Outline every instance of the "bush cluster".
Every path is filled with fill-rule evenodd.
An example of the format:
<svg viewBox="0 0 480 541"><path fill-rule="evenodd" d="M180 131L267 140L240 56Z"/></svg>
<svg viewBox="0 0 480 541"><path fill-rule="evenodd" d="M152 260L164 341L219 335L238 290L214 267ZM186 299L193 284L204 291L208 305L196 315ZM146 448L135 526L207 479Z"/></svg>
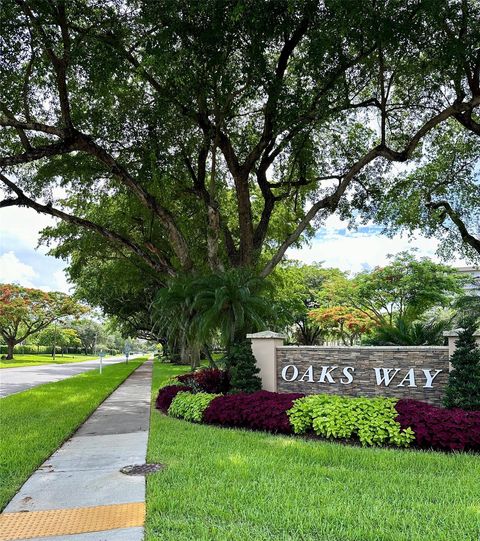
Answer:
<svg viewBox="0 0 480 541"><path fill-rule="evenodd" d="M448 384L445 395L444 405L449 408L461 408L464 410L480 410L480 349L476 342L475 334L477 327L476 319L467 319L464 323L465 329L460 332L456 344L456 348L450 360L453 368L449 375Z"/></svg>
<svg viewBox="0 0 480 541"><path fill-rule="evenodd" d="M321 437L343 439L357 439L364 445L377 445L386 444L400 446L414 445L420 448L450 451L460 450L469 451L480 451L480 411L467 411L460 409L446 409L411 399L367 398L354 398L331 395L317 395L305 396L299 393L275 393L266 391L221 395L214 393L192 392L191 387L179 384L160 388L156 403L158 409L173 416L196 422L203 422L216 425L289 434L302 434L312 432Z"/></svg>
<svg viewBox="0 0 480 541"><path fill-rule="evenodd" d="M183 392L183 391L176 394L168 410L168 414L172 416L194 422L202 422L204 411L213 399L219 395L211 393L199 393Z"/></svg>
<svg viewBox="0 0 480 541"><path fill-rule="evenodd" d="M410 427L415 433L415 445L421 448L443 450L473 450L480 451L480 411L467 411L460 409L447 409L431 405L420 401L408 399L400 399L395 406L398 413L397 421L403 428Z"/></svg>
<svg viewBox="0 0 480 541"><path fill-rule="evenodd" d="M244 341L232 345L227 354L227 365L231 372L231 381L232 389L236 392L241 392L252 393L261 389L261 381L258 375L260 371L256 364L256 360L252 352L250 341Z"/></svg>
<svg viewBox="0 0 480 541"><path fill-rule="evenodd" d="M300 434L312 431L317 435L326 438L349 439L357 439L364 445L377 445L388 444L398 446L408 446L415 439L414 432L408 427L404 428L395 420L398 414L395 408L396 399L386 398L365 398L347 397L332 395L312 395L297 400L287 414L295 433Z"/></svg>
<svg viewBox="0 0 480 541"><path fill-rule="evenodd" d="M176 395L180 392L191 391L191 387L184 385L168 385L160 389L156 401L156 408L160 410L164 413L167 413L170 406L172 402Z"/></svg>
<svg viewBox="0 0 480 541"><path fill-rule="evenodd" d="M176 380L192 388L194 392L217 393L226 393L231 390L230 377L229 373L227 371L215 368L204 368L197 371L181 375L176 377Z"/></svg>
<svg viewBox="0 0 480 541"><path fill-rule="evenodd" d="M250 394L242 393L216 397L205 410L203 419L206 423L234 427L239 427L257 430L263 430L276 433L292 433L292 429L286 412L292 407L293 401L305 395L297 393L285 394L264 391L258 391Z"/></svg>

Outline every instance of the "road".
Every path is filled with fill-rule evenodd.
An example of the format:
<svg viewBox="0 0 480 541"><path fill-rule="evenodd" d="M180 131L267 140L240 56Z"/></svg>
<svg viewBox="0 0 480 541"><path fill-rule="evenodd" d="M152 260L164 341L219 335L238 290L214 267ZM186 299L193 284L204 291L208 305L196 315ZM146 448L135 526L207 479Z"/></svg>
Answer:
<svg viewBox="0 0 480 541"><path fill-rule="evenodd" d="M61 364L49 364L23 367L13 368L5 368L0 370L0 398L24 391L46 383L56 382L99 367L99 360L92 360L75 363ZM105 366L125 361L125 357L110 357L103 360L103 365ZM136 355L128 357L132 359L141 355Z"/></svg>

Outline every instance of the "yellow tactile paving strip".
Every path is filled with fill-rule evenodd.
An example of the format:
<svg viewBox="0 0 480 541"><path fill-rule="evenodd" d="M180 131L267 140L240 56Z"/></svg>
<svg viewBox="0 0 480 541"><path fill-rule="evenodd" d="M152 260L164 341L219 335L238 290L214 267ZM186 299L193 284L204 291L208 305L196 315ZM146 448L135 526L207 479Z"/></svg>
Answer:
<svg viewBox="0 0 480 541"><path fill-rule="evenodd" d="M4 513L0 515L0 541L10 541L41 537L65 535L109 530L123 528L143 526L145 515L145 502L92 507L26 512Z"/></svg>

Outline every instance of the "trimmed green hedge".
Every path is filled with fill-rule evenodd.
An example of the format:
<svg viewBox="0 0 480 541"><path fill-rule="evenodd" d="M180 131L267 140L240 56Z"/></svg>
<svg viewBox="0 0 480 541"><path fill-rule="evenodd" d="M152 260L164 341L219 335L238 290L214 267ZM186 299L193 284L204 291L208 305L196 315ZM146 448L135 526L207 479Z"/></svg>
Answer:
<svg viewBox="0 0 480 541"><path fill-rule="evenodd" d="M347 439L358 438L363 445L376 445L389 444L397 446L407 446L416 438L411 428L402 429L399 423L395 420L399 413L395 410L396 399L382 398L367 398L345 397L333 395L313 395L297 399L291 409L286 412L295 433L300 434L313 430L316 435L327 438Z"/></svg>
<svg viewBox="0 0 480 541"><path fill-rule="evenodd" d="M197 422L202 422L203 417L203 413L213 399L221 395L209 393L192 393L187 391L183 391L176 394L168 410L168 414L171 416L184 419L188 421Z"/></svg>

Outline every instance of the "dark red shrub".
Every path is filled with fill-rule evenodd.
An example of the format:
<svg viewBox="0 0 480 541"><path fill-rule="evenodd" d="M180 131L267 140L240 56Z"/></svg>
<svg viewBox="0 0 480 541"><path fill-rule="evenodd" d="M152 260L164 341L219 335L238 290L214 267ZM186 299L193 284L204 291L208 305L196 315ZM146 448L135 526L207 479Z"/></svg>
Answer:
<svg viewBox="0 0 480 541"><path fill-rule="evenodd" d="M175 377L176 380L182 383L187 383L194 380L194 372L189 372Z"/></svg>
<svg viewBox="0 0 480 541"><path fill-rule="evenodd" d="M227 371L214 368L207 368L195 372L195 382L199 385L203 392L210 393L227 393L230 389L230 377Z"/></svg>
<svg viewBox="0 0 480 541"><path fill-rule="evenodd" d="M230 381L230 377L227 371L215 368L205 368L200 370L181 375L175 378L180 382L190 386L196 391L211 393L227 393L231 388Z"/></svg>
<svg viewBox="0 0 480 541"><path fill-rule="evenodd" d="M156 401L156 408L166 413L177 393L184 391L192 391L191 387L182 385L171 385L160 388Z"/></svg>
<svg viewBox="0 0 480 541"><path fill-rule="evenodd" d="M203 419L205 423L234 427L238 427L282 433L293 433L286 411L291 408L294 400L305 396L299 393L291 393L287 394L264 391L259 391L254 393L241 393L217 397L212 401L204 412Z"/></svg>
<svg viewBox="0 0 480 541"><path fill-rule="evenodd" d="M400 399L395 406L399 414L396 419L403 428L411 427L415 433L415 445L421 448L430 448L440 450L469 450L480 451L480 411L466 411L458 408L448 409L434 406L418 400Z"/></svg>

